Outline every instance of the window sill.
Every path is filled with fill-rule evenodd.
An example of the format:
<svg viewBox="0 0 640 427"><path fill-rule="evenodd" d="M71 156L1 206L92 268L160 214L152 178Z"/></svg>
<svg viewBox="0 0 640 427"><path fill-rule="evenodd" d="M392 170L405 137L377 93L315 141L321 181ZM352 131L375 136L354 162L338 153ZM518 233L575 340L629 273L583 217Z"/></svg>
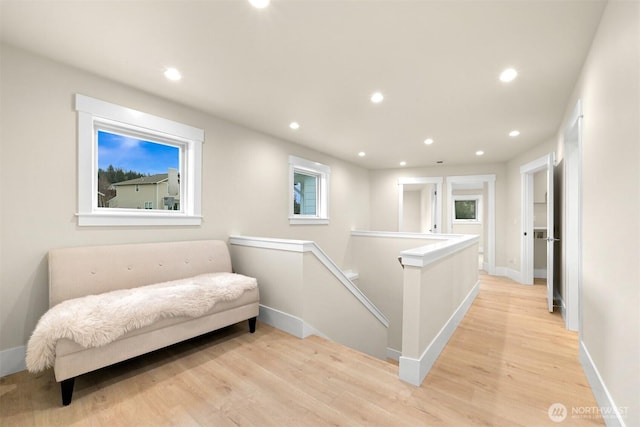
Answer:
<svg viewBox="0 0 640 427"><path fill-rule="evenodd" d="M79 226L199 226L202 222L202 216L190 216L185 214L149 213L112 212L110 213L80 213L76 214Z"/></svg>
<svg viewBox="0 0 640 427"><path fill-rule="evenodd" d="M329 224L329 218L307 217L289 217L289 225L325 225Z"/></svg>
<svg viewBox="0 0 640 427"><path fill-rule="evenodd" d="M469 220L453 220L453 224L462 225L482 225L482 223L481 221Z"/></svg>

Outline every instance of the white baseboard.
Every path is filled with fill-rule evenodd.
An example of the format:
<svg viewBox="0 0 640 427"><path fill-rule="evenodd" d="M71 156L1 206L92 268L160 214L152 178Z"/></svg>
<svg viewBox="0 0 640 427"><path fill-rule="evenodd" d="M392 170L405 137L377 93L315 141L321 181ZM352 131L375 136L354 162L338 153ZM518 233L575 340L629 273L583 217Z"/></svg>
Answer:
<svg viewBox="0 0 640 427"><path fill-rule="evenodd" d="M566 308L565 303L562 297L557 290L554 289L554 304L557 303L557 306L560 310L563 319L566 326Z"/></svg>
<svg viewBox="0 0 640 427"><path fill-rule="evenodd" d="M399 361L399 375L400 379L413 385L420 386L438 357L462 320L473 302L479 293L479 281L478 281L438 333L422 354L419 359L400 356Z"/></svg>
<svg viewBox="0 0 640 427"><path fill-rule="evenodd" d="M507 268L505 267L496 266L494 271L494 275L498 276L502 276L506 277L507 275Z"/></svg>
<svg viewBox="0 0 640 427"><path fill-rule="evenodd" d="M26 355L26 347L24 346L17 347L0 351L0 378L26 369L26 363L25 359Z"/></svg>
<svg viewBox="0 0 640 427"><path fill-rule="evenodd" d="M514 281L518 283L522 283L521 277L521 273L520 272L510 268L506 267L496 267L495 270L495 274L496 276L500 276L507 277Z"/></svg>
<svg viewBox="0 0 640 427"><path fill-rule="evenodd" d="M523 282L521 272L519 271L514 270L510 268L506 268L506 276L516 282L522 284Z"/></svg>
<svg viewBox="0 0 640 427"><path fill-rule="evenodd" d="M546 279L547 277L547 269L545 268L543 269L534 269L534 278L542 278Z"/></svg>
<svg viewBox="0 0 640 427"><path fill-rule="evenodd" d="M401 356L401 351L391 348L387 347L386 351L387 357L388 358L396 361L400 361L399 360Z"/></svg>
<svg viewBox="0 0 640 427"><path fill-rule="evenodd" d="M579 358L584 371L600 410L600 414L605 422L607 427L625 427L624 415L626 415L627 408L617 406L608 390L582 339L579 344Z"/></svg>
<svg viewBox="0 0 640 427"><path fill-rule="evenodd" d="M324 338L328 338L327 336L306 323L301 319L295 316L261 304L258 317L259 321L264 323L302 339L312 335L316 335Z"/></svg>

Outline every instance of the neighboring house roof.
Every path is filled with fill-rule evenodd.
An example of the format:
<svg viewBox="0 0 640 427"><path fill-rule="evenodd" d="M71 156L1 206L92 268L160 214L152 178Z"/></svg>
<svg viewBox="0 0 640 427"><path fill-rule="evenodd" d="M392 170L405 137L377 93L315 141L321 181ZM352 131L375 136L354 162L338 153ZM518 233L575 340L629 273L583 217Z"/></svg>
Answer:
<svg viewBox="0 0 640 427"><path fill-rule="evenodd" d="M157 174L134 179L120 182L111 184L112 186L133 185L138 185L157 184L164 181L168 180L168 176L167 172L162 174Z"/></svg>

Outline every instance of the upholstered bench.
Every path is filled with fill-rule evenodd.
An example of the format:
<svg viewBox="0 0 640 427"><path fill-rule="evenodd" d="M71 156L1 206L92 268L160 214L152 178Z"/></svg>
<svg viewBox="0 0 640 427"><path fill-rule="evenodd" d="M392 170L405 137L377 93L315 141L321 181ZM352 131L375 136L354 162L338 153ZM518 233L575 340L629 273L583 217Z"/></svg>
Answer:
<svg viewBox="0 0 640 427"><path fill-rule="evenodd" d="M217 240L83 247L56 249L49 252L49 310L41 319L29 342L27 350L27 368L35 373L53 365L56 380L61 383L63 406L71 402L75 377L82 374L248 319L250 332L254 332L259 308L259 294L255 279L232 273L231 261L226 242Z"/></svg>

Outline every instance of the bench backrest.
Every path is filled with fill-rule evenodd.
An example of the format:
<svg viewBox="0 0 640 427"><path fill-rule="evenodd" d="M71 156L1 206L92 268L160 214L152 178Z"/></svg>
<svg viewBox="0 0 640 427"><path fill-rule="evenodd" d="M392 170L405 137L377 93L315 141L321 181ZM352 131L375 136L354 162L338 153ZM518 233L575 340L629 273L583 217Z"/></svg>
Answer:
<svg viewBox="0 0 640 427"><path fill-rule="evenodd" d="M49 306L51 307L65 300L83 296L184 278L211 272L231 272L232 267L228 248L225 241L217 240L200 240L202 241L172 242L65 248L51 250L48 255L49 269Z"/></svg>

